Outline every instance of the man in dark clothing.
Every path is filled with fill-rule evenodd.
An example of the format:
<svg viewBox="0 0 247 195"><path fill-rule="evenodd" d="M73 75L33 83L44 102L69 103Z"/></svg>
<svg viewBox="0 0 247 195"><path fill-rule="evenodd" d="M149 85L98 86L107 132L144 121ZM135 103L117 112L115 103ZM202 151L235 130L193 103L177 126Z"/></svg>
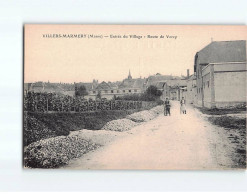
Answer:
<svg viewBox="0 0 247 195"><path fill-rule="evenodd" d="M171 115L170 112L170 107L171 107L170 102L167 97L164 103L164 114L166 117L169 113L169 117Z"/></svg>

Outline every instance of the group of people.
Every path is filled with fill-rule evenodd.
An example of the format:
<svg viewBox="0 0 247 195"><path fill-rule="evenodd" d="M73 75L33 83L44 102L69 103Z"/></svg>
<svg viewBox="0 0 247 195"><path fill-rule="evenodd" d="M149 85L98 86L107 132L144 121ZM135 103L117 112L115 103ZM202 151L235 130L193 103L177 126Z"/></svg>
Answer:
<svg viewBox="0 0 247 195"><path fill-rule="evenodd" d="M168 116L171 116L171 106L170 102L168 98L166 98L166 100L164 102L164 115L166 116L170 115ZM180 101L180 114L186 114L186 102L184 97L182 97L182 99Z"/></svg>

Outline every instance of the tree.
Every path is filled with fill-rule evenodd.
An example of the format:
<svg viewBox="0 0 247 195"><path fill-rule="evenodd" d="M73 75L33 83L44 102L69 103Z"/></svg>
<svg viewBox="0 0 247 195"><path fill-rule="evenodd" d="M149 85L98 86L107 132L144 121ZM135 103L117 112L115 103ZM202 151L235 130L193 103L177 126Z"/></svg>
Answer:
<svg viewBox="0 0 247 195"><path fill-rule="evenodd" d="M112 99L112 100L116 100L117 99L117 95L116 97L115 93Z"/></svg>
<svg viewBox="0 0 247 195"><path fill-rule="evenodd" d="M96 99L99 99L100 101L101 97L101 91L98 91L98 94L96 95Z"/></svg>
<svg viewBox="0 0 247 195"><path fill-rule="evenodd" d="M147 94L153 96L160 97L162 94L162 92L158 90L156 86L151 85L151 86L148 87L146 91Z"/></svg>
<svg viewBox="0 0 247 195"><path fill-rule="evenodd" d="M156 86L151 85L151 87L150 85L142 96L143 101L154 101L158 99L159 99L162 94L162 92L158 90Z"/></svg>
<svg viewBox="0 0 247 195"><path fill-rule="evenodd" d="M76 89L75 94L76 96L80 96L84 97L84 96L88 95L88 93L85 86L84 85L80 85L82 86L76 87L75 91Z"/></svg>

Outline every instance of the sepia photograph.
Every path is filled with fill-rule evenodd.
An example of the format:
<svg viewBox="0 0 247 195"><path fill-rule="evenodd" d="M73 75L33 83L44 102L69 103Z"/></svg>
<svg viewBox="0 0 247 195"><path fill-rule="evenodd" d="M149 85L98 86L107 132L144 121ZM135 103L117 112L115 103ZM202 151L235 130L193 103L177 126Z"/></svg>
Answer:
<svg viewBox="0 0 247 195"><path fill-rule="evenodd" d="M23 55L24 60L23 107L23 169L124 170L246 170L246 80L247 73L246 54L247 27L243 25L101 25L57 24L24 24Z"/></svg>

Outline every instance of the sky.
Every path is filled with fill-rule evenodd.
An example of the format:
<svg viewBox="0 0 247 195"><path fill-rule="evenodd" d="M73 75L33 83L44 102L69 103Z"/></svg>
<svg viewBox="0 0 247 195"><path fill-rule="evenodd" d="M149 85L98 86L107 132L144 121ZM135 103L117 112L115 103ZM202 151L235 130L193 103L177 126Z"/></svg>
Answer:
<svg viewBox="0 0 247 195"><path fill-rule="evenodd" d="M100 82L105 81L120 81L127 77L130 69L133 78L147 77L157 73L176 76L186 75L189 68L191 74L193 73L194 57L196 53L213 41L247 40L247 26L228 26L182 25L30 25L25 25L24 49L24 82L30 82L43 81L68 83L79 82L92 82L94 78ZM71 35L80 34L81 38L46 38L48 36ZM130 35L135 35L140 38L130 38ZM90 38L90 35L95 36L101 38ZM122 37L126 34L127 38ZM159 38L152 38L156 36Z"/></svg>

